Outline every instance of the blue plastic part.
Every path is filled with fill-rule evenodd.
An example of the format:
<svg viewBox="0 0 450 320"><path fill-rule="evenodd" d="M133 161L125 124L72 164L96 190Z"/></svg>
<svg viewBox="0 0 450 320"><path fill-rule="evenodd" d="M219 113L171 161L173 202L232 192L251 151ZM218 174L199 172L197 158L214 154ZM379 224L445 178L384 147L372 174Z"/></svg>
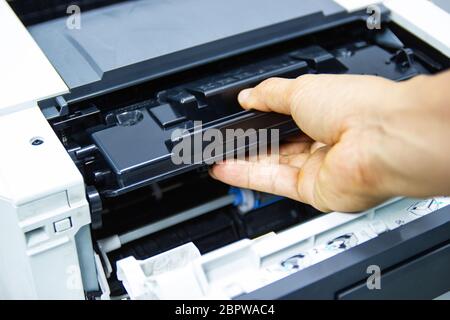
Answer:
<svg viewBox="0 0 450 320"><path fill-rule="evenodd" d="M265 207L272 204L276 202L284 199L283 197L255 191L251 191L254 197L254 202L253 206L250 210L254 210ZM247 201L245 194L241 188L231 187L230 186L229 193L235 196L233 204L236 207L241 205Z"/></svg>
<svg viewBox="0 0 450 320"><path fill-rule="evenodd" d="M242 191L240 188L232 187L230 187L229 192L229 194L231 194L235 196L235 198L233 204L234 206L238 206L242 204L243 200L243 196Z"/></svg>
<svg viewBox="0 0 450 320"><path fill-rule="evenodd" d="M273 195L273 196L267 199L267 201L261 201L258 197L253 208L254 209L262 208L284 199L284 197Z"/></svg>

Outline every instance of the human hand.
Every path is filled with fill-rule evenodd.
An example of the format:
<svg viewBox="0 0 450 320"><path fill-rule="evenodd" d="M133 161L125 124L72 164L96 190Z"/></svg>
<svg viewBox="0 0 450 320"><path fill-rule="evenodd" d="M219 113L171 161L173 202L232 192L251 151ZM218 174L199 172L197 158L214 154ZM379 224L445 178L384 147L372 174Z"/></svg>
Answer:
<svg viewBox="0 0 450 320"><path fill-rule="evenodd" d="M291 115L304 134L295 141L280 146L279 162L268 161L264 157L255 161L228 161L214 166L210 172L214 178L231 185L276 194L307 203L322 211L343 211L350 212L364 210L392 197L401 195L418 197L450 193L449 144L450 99L446 89L450 73L432 77L419 76L411 80L399 83L373 76L341 75L305 75L295 79L270 78L252 89L243 90L239 95L239 102L246 109L256 109L262 111L272 111Z"/></svg>

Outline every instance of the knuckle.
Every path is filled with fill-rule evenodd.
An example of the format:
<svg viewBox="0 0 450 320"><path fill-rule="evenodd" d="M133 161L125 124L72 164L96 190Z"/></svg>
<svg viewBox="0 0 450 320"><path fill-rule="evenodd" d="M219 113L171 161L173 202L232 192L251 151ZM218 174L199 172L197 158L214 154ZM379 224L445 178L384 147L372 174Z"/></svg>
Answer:
<svg viewBox="0 0 450 320"><path fill-rule="evenodd" d="M309 74L305 74L298 77L294 80L294 87L298 90L306 90L312 88L313 86L321 76L322 75ZM322 83L322 80L318 82Z"/></svg>
<svg viewBox="0 0 450 320"><path fill-rule="evenodd" d="M311 74L304 74L299 76L295 79L298 84L301 84L310 81L315 78L317 77L317 75Z"/></svg>
<svg viewBox="0 0 450 320"><path fill-rule="evenodd" d="M265 79L261 84L261 85L266 86L271 86L276 84L282 79L278 77L272 77Z"/></svg>
<svg viewBox="0 0 450 320"><path fill-rule="evenodd" d="M270 89L277 85L278 81L279 83L280 78L277 78L274 77L266 79L256 86L257 91L262 92L260 91L265 91Z"/></svg>
<svg viewBox="0 0 450 320"><path fill-rule="evenodd" d="M308 97L316 91L314 87L318 75L309 74L305 74L298 77L293 81L288 91L288 100L293 110L293 111L303 104L303 102L308 100Z"/></svg>

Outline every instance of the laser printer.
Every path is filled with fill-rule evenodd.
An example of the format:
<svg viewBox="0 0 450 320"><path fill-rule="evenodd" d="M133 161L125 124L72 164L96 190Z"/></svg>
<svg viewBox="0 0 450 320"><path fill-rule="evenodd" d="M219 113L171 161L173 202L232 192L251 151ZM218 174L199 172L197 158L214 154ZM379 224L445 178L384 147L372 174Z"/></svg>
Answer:
<svg viewBox="0 0 450 320"><path fill-rule="evenodd" d="M0 84L0 299L405 299L433 299L450 291L450 199L442 196L428 199L395 198L362 213L322 213L305 204L244 189L232 188L210 178L207 163L174 164L170 157L179 140L173 138L173 130L182 129L190 136L207 129L278 129L281 141L299 132L289 116L241 110L236 98L239 91L274 76L292 78L307 74L371 74L400 82L418 75L438 73L450 67L450 19L445 1L279 0L214 1L208 0L79 0L75 1L13 0L0 2ZM195 121L201 121L204 128L198 129Z"/></svg>

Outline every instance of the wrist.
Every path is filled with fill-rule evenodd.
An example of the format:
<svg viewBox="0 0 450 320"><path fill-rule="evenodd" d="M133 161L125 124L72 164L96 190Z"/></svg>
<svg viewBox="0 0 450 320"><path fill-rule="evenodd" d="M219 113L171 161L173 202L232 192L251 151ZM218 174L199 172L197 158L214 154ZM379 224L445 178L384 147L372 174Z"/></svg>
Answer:
<svg viewBox="0 0 450 320"><path fill-rule="evenodd" d="M395 88L389 96L390 101L383 111L384 135L383 144L380 150L380 156L387 183L387 189L394 195L421 197L437 195L443 195L449 192L450 172L448 168L450 161L450 155L448 151L448 140L450 136L450 109L448 105L449 97L448 89L443 87L443 81L435 76L419 76L410 80L395 84Z"/></svg>

